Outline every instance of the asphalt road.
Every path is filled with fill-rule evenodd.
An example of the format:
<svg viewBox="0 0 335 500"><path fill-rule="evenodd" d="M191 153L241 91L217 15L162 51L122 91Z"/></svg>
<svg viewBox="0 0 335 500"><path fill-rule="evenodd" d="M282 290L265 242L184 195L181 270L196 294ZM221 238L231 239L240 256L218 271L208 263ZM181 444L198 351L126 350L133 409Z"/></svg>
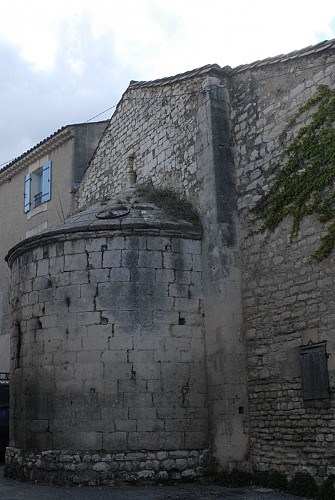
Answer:
<svg viewBox="0 0 335 500"><path fill-rule="evenodd" d="M160 486L134 486L114 487L110 486L92 487L82 487L78 486L70 487L61 487L43 484L33 484L6 478L3 475L3 463L0 467L0 500L102 500L106 500L110 499L117 500L220 500L224 499L231 500L297 500L297 497L267 489L258 487L248 488L229 488L213 485L179 484L168 486L164 485Z"/></svg>

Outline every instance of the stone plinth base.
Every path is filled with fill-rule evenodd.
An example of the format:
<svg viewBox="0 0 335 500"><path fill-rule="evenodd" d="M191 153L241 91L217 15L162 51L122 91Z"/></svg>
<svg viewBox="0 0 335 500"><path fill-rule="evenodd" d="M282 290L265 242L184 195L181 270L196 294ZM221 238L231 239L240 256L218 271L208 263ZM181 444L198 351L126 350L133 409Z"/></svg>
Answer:
<svg viewBox="0 0 335 500"><path fill-rule="evenodd" d="M192 450L148 452L144 451L124 453L92 452L79 452L75 453L62 450L49 450L39 453L8 447L6 453L5 476L30 481L39 481L57 484L84 484L88 485L115 484L130 482L137 482L146 483L165 480L195 480L209 473L209 453L205 450Z"/></svg>

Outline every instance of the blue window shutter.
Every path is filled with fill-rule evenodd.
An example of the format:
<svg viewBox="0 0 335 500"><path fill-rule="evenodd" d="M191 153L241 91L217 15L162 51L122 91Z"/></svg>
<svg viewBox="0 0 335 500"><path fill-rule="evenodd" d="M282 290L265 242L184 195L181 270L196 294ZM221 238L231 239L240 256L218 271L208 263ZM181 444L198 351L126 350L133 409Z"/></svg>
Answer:
<svg viewBox="0 0 335 500"><path fill-rule="evenodd" d="M49 201L51 198L51 161L47 161L43 166L42 185L42 203Z"/></svg>
<svg viewBox="0 0 335 500"><path fill-rule="evenodd" d="M31 188L32 174L30 173L26 175L25 174L24 191L24 213L27 213L29 210L30 212L31 204Z"/></svg>

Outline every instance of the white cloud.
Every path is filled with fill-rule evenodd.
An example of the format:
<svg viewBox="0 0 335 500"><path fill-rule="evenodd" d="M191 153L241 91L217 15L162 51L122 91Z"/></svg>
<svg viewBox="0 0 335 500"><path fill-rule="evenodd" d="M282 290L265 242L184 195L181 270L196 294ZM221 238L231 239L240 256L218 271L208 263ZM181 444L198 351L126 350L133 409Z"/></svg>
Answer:
<svg viewBox="0 0 335 500"><path fill-rule="evenodd" d="M43 2L43 0L35 0L27 2L18 0L12 0L12 1L2 5L1 19L0 24L0 35L2 39L13 44L19 51L23 58L31 64L37 69L47 69L53 66L57 52L58 36L61 22L67 17L62 13L63 9L55 9L56 3Z"/></svg>
<svg viewBox="0 0 335 500"><path fill-rule="evenodd" d="M116 103L130 80L148 80L171 75L210 63L235 66L299 49L324 39L335 37L334 10L333 0L323 0L320 7L307 0L272 2L268 0L170 0L166 2L159 0L59 0L53 3L42 0L11 0L11 2L2 2L0 22L0 54L2 66L2 77L0 81L0 111L3 119L0 125L0 163L13 157L65 124L84 121Z"/></svg>
<svg viewBox="0 0 335 500"><path fill-rule="evenodd" d="M78 30L86 19L86 28L91 30L93 40L103 39L114 46L114 51L121 65L134 67L145 77L145 73L168 74L202 64L215 61L223 65L235 65L301 48L306 44L317 43L320 33L330 37L335 35L330 26L334 13L333 1L324 0L321 8L316 8L315 3L304 0L273 2L266 0L237 0L233 2L226 0L171 0L167 3L156 0L129 0L125 2L117 0L61 0L52 3L41 0L12 0L1 7L0 36L17 47L24 58L37 70L50 70L55 63L60 42L66 36L69 52L73 57L66 60L75 74L81 71L84 60L80 45L81 34Z"/></svg>

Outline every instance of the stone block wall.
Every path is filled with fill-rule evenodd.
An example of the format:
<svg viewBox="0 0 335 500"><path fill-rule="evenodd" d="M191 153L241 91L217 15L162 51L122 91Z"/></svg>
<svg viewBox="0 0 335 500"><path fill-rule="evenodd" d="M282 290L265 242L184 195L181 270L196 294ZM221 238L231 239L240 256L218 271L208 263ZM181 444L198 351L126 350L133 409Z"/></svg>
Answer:
<svg viewBox="0 0 335 500"><path fill-rule="evenodd" d="M315 93L319 83L335 87L335 64L334 43L327 46L227 71L212 67L153 82L133 83L125 93L103 137L77 194L80 209L120 191L123 187L150 181L155 187L170 187L190 199L199 212L203 228L202 253L197 242L182 240L170 234L107 237L103 235L58 243L17 261L13 276L21 286L13 291L13 297L21 297L19 305L14 302L13 365L23 361L30 367L28 376L16 365L17 387L25 388L15 415L24 415L16 430L18 436L7 456L12 468L24 456L34 470L51 458L25 454L24 449L63 448L65 427L75 431L68 442L81 453L54 456L58 468L76 471L76 460L90 474L98 471L133 470L137 462L148 476L169 470L164 460L201 457L208 444L221 466L250 465L258 470L276 469L291 475L303 469L320 478L334 472L334 429L335 345L332 333L334 326L334 255L322 263L309 262L323 229L313 217L303 222L295 242L289 244L290 222L287 218L267 240L257 232L250 210L271 183L270 171L291 135L282 133L290 118ZM307 402L302 395L300 347L322 343L327 347L331 397ZM84 399L95 402L88 430L81 412L73 414L72 403L85 407ZM49 417L34 419L33 415L50 415L51 409L58 423L50 428ZM179 474L189 470L176 461L170 470ZM108 414L108 429L103 399L114 412ZM202 458L187 475L197 474ZM111 450L106 456L95 451L107 447ZM127 454L140 451L144 456L131 458ZM54 274L55 291L50 284L50 275ZM34 398L28 388L37 387ZM50 398L56 387L58 397ZM14 318L20 308L23 316ZM41 331L48 334L41 342Z"/></svg>
<svg viewBox="0 0 335 500"><path fill-rule="evenodd" d="M16 475L18 462L21 476L25 474L22 460L31 463L32 477L39 477L38 469L59 470L87 474L91 471L106 473L110 480L115 477L140 478L144 468L150 478L162 472L162 477L181 474L192 476L200 466L199 457L208 446L208 412L206 404L206 386L201 273L201 241L197 239L184 239L170 231L147 229L144 233L120 232L113 235L84 234L42 241L36 248L28 249L12 262L12 292L11 297L13 326L12 341L11 396L13 404L11 415L11 435L6 468L9 475ZM41 453L47 450L60 450L71 458L72 468L68 469L69 461L56 457L57 465ZM85 459L94 454L101 458ZM130 454L140 451L142 457ZM74 456L80 453L80 461ZM119 453L126 453L121 459Z"/></svg>
<svg viewBox="0 0 335 500"><path fill-rule="evenodd" d="M247 417L248 410L245 363L245 348L242 323L241 294L241 276L239 265L235 184L236 180L231 145L229 80L227 71L215 65L167 79L130 85L121 100L88 170L78 193L79 207L83 207L102 197L111 195L130 183L152 182L155 187L168 187L187 197L199 212L204 230L202 262L205 270L203 285L206 338L207 398L210 416L211 444L218 459L225 465L246 459L248 446Z"/></svg>
<svg viewBox="0 0 335 500"><path fill-rule="evenodd" d="M74 485L79 484L92 485L128 483L147 483L152 481L177 480L188 481L198 479L208 474L210 463L208 453L195 450L155 451L119 452L121 453L95 452L89 451L72 454L65 450L48 450L38 453L12 448L7 448L6 455L6 469L10 471L10 476L33 481L46 481L61 485L68 484Z"/></svg>
<svg viewBox="0 0 335 500"><path fill-rule="evenodd" d="M135 179L137 183L152 181L155 186L172 186L180 192L190 194L196 187L195 137L197 133L197 124L195 118L197 110L199 90L206 84L206 77L179 82L168 83L157 86L131 84L119 103L108 128L102 139L78 192L78 201L79 209L103 197L114 193L134 183Z"/></svg>
<svg viewBox="0 0 335 500"><path fill-rule="evenodd" d="M244 326L248 349L248 373L250 444L251 459L257 469L276 469L292 475L301 469L321 478L334 472L334 414L335 406L334 321L335 279L333 254L322 263L310 262L310 256L317 247L323 229L312 216L302 224L297 238L290 245L291 220L286 219L269 238L266 243L264 235L252 234L257 227L252 221L251 208L270 185L271 179L268 174L290 137L282 134L289 120L300 107L314 95L319 84L335 87L335 55L332 49L321 53L295 58L269 66L242 69L234 78L233 128L238 197L242 268ZM302 395L300 361L300 347L326 342L331 393L329 399L304 401Z"/></svg>

